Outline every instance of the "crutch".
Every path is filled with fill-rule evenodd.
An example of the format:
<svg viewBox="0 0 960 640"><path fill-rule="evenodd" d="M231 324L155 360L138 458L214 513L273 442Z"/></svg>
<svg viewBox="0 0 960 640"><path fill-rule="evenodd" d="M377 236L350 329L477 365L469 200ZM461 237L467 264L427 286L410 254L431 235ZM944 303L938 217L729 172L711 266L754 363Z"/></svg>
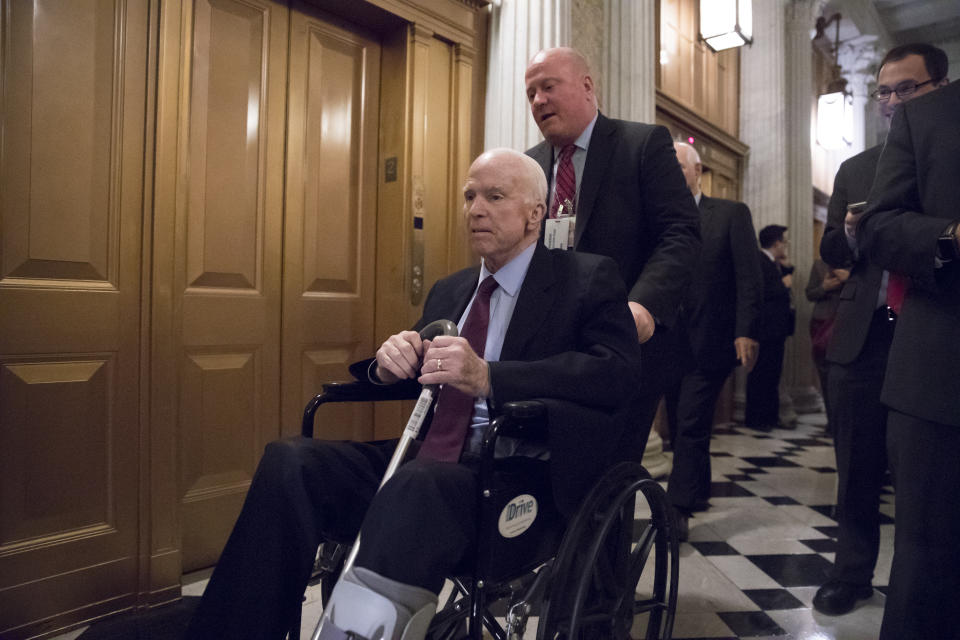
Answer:
<svg viewBox="0 0 960 640"><path fill-rule="evenodd" d="M392 476L403 460L411 442L417 438L422 425L437 390L437 385L424 385L422 390L382 479L379 487L383 486ZM457 325L450 320L441 319L432 322L422 329L419 333L421 340L432 340L439 336L454 336L458 335ZM341 575L345 575L352 567L359 550L360 540L360 533L357 537L345 562L341 571ZM322 615L312 635L310 640L319 640L325 616Z"/></svg>

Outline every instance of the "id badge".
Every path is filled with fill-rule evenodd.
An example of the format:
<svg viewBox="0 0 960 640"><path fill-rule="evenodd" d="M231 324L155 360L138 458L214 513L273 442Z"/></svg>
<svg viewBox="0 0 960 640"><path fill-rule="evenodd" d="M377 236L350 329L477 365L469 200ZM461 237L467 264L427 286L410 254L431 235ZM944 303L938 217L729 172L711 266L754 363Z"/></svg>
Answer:
<svg viewBox="0 0 960 640"><path fill-rule="evenodd" d="M566 214L565 210L572 213L573 209L572 205L567 200L565 208L562 204L558 210L556 218L547 219L545 224L544 239L545 246L549 249L561 249L565 250L574 248L574 244L576 221L576 216Z"/></svg>
<svg viewBox="0 0 960 640"><path fill-rule="evenodd" d="M548 249L568 249L569 237L570 218L554 218L546 220L544 241L545 245Z"/></svg>

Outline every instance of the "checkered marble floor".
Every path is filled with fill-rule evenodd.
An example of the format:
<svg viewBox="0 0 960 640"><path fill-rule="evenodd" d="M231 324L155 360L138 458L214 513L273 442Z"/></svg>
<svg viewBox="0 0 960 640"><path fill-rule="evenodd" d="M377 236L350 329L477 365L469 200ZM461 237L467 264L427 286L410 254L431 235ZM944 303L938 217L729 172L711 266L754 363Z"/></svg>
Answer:
<svg viewBox="0 0 960 640"><path fill-rule="evenodd" d="M834 556L838 523L832 519L837 479L832 441L824 434L822 414L800 416L796 429L760 433L738 425L716 426L711 443L712 483L710 510L694 514L690 521L690 541L681 545L680 592L674 638L726 640L744 638L808 640L865 640L878 638L893 549L893 492L888 485L882 498L881 551L873 583L876 588L872 599L861 601L852 613L835 618L813 611L811 602L818 587L825 581Z"/></svg>
<svg viewBox="0 0 960 640"><path fill-rule="evenodd" d="M796 429L759 433L738 425L717 425L712 437L712 494L709 510L694 514L690 521L690 541L681 545L678 611L674 631L675 640L733 640L743 638L766 640L872 640L878 637L893 548L893 493L888 486L882 499L881 551L873 583L876 588L872 599L861 601L852 613L835 618L813 611L811 601L819 585L825 580L833 559L838 525L832 518L837 479L832 441L824 434L825 417L821 414L801 415ZM301 638L308 639L321 614L319 586L310 586L306 594ZM201 595L211 570L184 575L183 595ZM54 640L73 640L84 630L79 628ZM532 619L525 637L534 638L537 622Z"/></svg>

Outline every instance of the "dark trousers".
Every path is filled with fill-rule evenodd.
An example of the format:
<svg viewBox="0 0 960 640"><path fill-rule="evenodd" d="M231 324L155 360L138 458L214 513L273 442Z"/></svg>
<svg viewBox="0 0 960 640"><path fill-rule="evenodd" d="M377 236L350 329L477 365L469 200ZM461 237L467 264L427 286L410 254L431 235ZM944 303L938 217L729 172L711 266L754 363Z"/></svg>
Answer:
<svg viewBox="0 0 960 640"><path fill-rule="evenodd" d="M682 511L690 512L696 503L708 500L710 495L711 469L709 447L716 401L730 372L730 368L713 371L697 369L684 375L681 381L677 401L677 428L673 443L674 459L667 492L670 503Z"/></svg>
<svg viewBox="0 0 960 640"><path fill-rule="evenodd" d="M666 396L668 419L673 405L671 395L677 391L685 368L692 366L689 361L689 347L686 343L686 335L678 328L669 329L658 327L653 338L641 346L641 380L636 407L631 414L635 417L635 433L638 457L634 459L640 460L659 406L660 400ZM670 439L673 440L674 434L671 429Z"/></svg>
<svg viewBox="0 0 960 640"><path fill-rule="evenodd" d="M746 388L745 425L749 427L776 427L779 421L779 384L782 371L786 337L760 341L757 360L753 370L748 375Z"/></svg>
<svg viewBox="0 0 960 640"><path fill-rule="evenodd" d="M832 436L835 432L834 428L830 422L832 413L831 406L831 399L829 385L829 375L830 363L821 357L814 357L814 364L816 369L821 390L821 394L824 406L824 410L828 418L828 423L825 430Z"/></svg>
<svg viewBox="0 0 960 640"><path fill-rule="evenodd" d="M889 349L895 325L888 320L884 310L875 313L862 350L857 359L846 365L832 364L828 377L832 400L829 421L833 425L838 479L838 523L840 527L837 550L831 579L861 585L870 585L879 550L879 507L882 484L887 467L886 444L886 409L879 401Z"/></svg>
<svg viewBox="0 0 960 640"><path fill-rule="evenodd" d="M323 541L352 542L362 524L362 540L356 564L400 582L439 591L445 576L452 572L472 546L476 524L476 480L474 471L462 465L414 460L403 465L378 494L377 490L396 442L368 443L333 442L296 438L269 443L261 460L241 512L189 627L187 638L281 639L300 606L318 545Z"/></svg>
<svg viewBox="0 0 960 640"><path fill-rule="evenodd" d="M960 484L960 426L934 423L891 410L887 420L888 454L896 482L896 506L895 549L880 638L884 640L956 638L960 632L960 607L957 602L960 591L960 512L956 491Z"/></svg>

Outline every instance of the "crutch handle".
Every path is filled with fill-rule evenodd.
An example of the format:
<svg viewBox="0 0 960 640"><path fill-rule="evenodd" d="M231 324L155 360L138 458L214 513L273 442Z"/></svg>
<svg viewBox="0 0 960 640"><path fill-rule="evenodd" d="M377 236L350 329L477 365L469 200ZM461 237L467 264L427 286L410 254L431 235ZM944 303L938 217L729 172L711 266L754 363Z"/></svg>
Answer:
<svg viewBox="0 0 960 640"><path fill-rule="evenodd" d="M403 432L381 482L380 487L390 479L403 460L410 444L417 436L431 404L438 385L425 385ZM425 326L419 333L421 340L431 340L441 335L458 336L458 329L456 324L450 320L440 319L432 322ZM359 533L342 568L341 575L345 574L354 564L360 546L360 538ZM322 615L311 637L312 640L319 640L326 615Z"/></svg>
<svg viewBox="0 0 960 640"><path fill-rule="evenodd" d="M421 340L433 340L435 337L443 335L450 336L458 336L458 329L456 324L449 320L444 319L440 319L432 322L425 326L419 333Z"/></svg>

